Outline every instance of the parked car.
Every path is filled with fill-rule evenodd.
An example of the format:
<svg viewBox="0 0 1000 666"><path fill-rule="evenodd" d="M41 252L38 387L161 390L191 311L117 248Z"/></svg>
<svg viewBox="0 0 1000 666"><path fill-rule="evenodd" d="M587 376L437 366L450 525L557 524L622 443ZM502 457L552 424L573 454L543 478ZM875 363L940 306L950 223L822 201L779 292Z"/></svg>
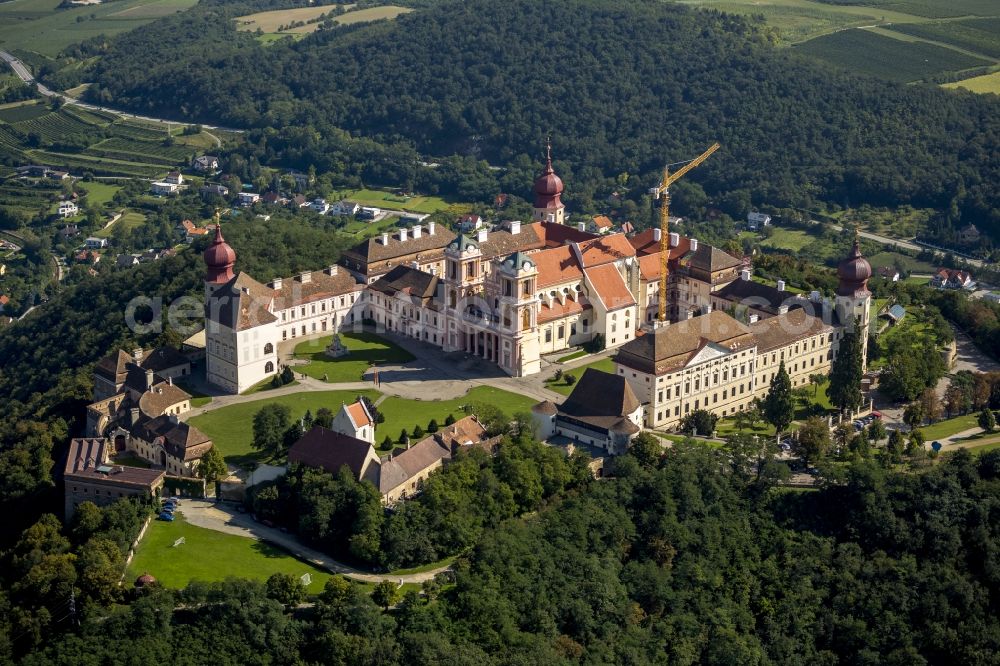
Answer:
<svg viewBox="0 0 1000 666"><path fill-rule="evenodd" d="M175 518L173 514L168 512L163 512L159 514L158 519L169 522L173 521Z"/></svg>

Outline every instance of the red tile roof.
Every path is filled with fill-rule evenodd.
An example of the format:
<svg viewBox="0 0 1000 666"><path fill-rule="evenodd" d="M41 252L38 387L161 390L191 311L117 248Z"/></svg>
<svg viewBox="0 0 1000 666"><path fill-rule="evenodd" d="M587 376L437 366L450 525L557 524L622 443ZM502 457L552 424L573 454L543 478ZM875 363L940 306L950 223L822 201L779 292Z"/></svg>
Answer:
<svg viewBox="0 0 1000 666"><path fill-rule="evenodd" d="M637 253L624 234L611 234L577 244L584 268L613 262L628 257L634 257Z"/></svg>
<svg viewBox="0 0 1000 666"><path fill-rule="evenodd" d="M582 280L583 276L582 268L570 246L561 246L540 251L533 254L530 258L536 265L538 272L537 284L540 288L577 280Z"/></svg>
<svg viewBox="0 0 1000 666"><path fill-rule="evenodd" d="M636 301L626 285L622 276L613 264L605 264L589 268L584 271L606 309L610 311L624 307L635 305Z"/></svg>
<svg viewBox="0 0 1000 666"><path fill-rule="evenodd" d="M570 242L582 242L596 237L598 235L584 231L579 231L576 227L548 222L536 222L531 224L539 238L543 239L547 247L558 247L566 244Z"/></svg>
<svg viewBox="0 0 1000 666"><path fill-rule="evenodd" d="M554 300L551 307L544 302L541 304L537 320L539 324L558 319L577 313L592 309L591 304L587 301L585 297L580 296L578 302L567 298L564 305L558 300Z"/></svg>
<svg viewBox="0 0 1000 666"><path fill-rule="evenodd" d="M651 280L658 279L660 274L660 252L643 255L638 258L641 278L645 280Z"/></svg>
<svg viewBox="0 0 1000 666"><path fill-rule="evenodd" d="M364 405L360 401L345 406L348 413L357 428L367 425L371 425L371 419Z"/></svg>
<svg viewBox="0 0 1000 666"><path fill-rule="evenodd" d="M638 256L660 252L660 242L654 239L654 229L647 229L629 238L629 242L635 249ZM680 235L678 246L670 248L669 260L673 260L687 253L690 249L690 239Z"/></svg>

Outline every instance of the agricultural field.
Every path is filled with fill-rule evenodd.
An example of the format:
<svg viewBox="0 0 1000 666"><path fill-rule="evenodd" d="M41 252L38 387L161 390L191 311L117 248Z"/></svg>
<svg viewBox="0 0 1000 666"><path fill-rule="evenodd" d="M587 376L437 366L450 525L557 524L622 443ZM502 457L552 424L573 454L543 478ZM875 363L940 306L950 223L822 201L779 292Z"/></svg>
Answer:
<svg viewBox="0 0 1000 666"><path fill-rule="evenodd" d="M684 4L744 15L762 16L767 24L778 31L783 41L790 43L799 43L818 36L849 28L888 22L897 23L926 22L929 18L897 9L897 5L873 7L825 3L811 0L679 0Z"/></svg>
<svg viewBox="0 0 1000 666"><path fill-rule="evenodd" d="M25 213L33 216L42 211L47 211L61 198L62 192L61 187L43 182L36 185L11 181L0 185L0 207Z"/></svg>
<svg viewBox="0 0 1000 666"><path fill-rule="evenodd" d="M777 249L783 249L797 252L803 249L807 245L815 241L817 237L810 234L805 231L797 229L782 228L772 227L771 235L760 243L761 246Z"/></svg>
<svg viewBox="0 0 1000 666"><path fill-rule="evenodd" d="M848 70L904 83L923 80L936 75L991 65L991 61L963 54L955 50L924 42L909 42L895 39L866 30L852 29L816 38L795 47L797 51Z"/></svg>
<svg viewBox="0 0 1000 666"><path fill-rule="evenodd" d="M186 164L199 149L181 142L166 129L125 120L108 113L91 111L69 106L53 111L46 104L0 109L0 153L10 156L16 163L25 164L31 163L63 168L79 173L88 171L98 176L157 177L171 169ZM201 139L201 134L183 138ZM214 143L210 136L205 141Z"/></svg>
<svg viewBox="0 0 1000 666"><path fill-rule="evenodd" d="M1000 71L989 74L974 77L956 82L946 84L942 87L951 88L960 88L968 90L975 93L987 93L1000 94Z"/></svg>
<svg viewBox="0 0 1000 666"><path fill-rule="evenodd" d="M989 18L919 24L896 24L891 26L891 30L915 37L949 45L989 58L1000 59L1000 19ZM1000 13L1000 5L996 9Z"/></svg>
<svg viewBox="0 0 1000 666"><path fill-rule="evenodd" d="M140 226L145 223L146 218L143 213L136 211L130 211L125 213L114 223L92 234L97 237L110 237L115 230L121 228L125 232L130 231Z"/></svg>
<svg viewBox="0 0 1000 666"><path fill-rule="evenodd" d="M0 47L6 50L19 49L35 52L48 57L53 57L70 45L100 35L111 36L131 30L167 15L188 9L196 4L198 0L121 0L111 3L66 9L59 9L60 0L12 0L0 4Z"/></svg>
<svg viewBox="0 0 1000 666"><path fill-rule="evenodd" d="M881 267L894 267L898 266L907 272L912 273L932 273L938 268L934 265L910 256L895 252L880 252L867 258L874 269Z"/></svg>
<svg viewBox="0 0 1000 666"><path fill-rule="evenodd" d="M401 14L413 11L409 8L392 5L380 6L351 11L354 5L327 4L327 5L261 12L236 18L237 29L243 31L262 31L258 40L265 44L273 42L286 36L291 36L297 39L316 31L326 21L319 18L340 7L348 11L338 16L329 16L334 22L345 25L387 19L391 20Z"/></svg>

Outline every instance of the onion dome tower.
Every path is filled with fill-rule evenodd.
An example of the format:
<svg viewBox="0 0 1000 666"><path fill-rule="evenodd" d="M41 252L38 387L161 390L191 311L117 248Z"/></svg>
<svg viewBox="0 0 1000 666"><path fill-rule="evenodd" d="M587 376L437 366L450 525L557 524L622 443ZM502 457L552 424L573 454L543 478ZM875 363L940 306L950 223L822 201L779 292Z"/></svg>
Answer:
<svg viewBox="0 0 1000 666"><path fill-rule="evenodd" d="M534 200L533 216L536 221L564 223L564 215L565 207L561 201L560 197L564 189L562 180L554 171L552 164L551 149L551 140L546 143L546 165L542 172L536 179L533 186Z"/></svg>
<svg viewBox="0 0 1000 666"><path fill-rule="evenodd" d="M224 239L221 229L221 224L217 220L214 240L204 252L203 256L206 266L205 283L220 286L234 277L233 270L236 259L236 253Z"/></svg>
<svg viewBox="0 0 1000 666"><path fill-rule="evenodd" d="M856 228L854 242L850 255L839 263L837 271L839 282L836 290L835 309L839 324L844 331L853 329L855 319L859 322L861 331L862 367L866 370L870 315L871 293L866 285L872 274L871 264L861 255L859 233Z"/></svg>

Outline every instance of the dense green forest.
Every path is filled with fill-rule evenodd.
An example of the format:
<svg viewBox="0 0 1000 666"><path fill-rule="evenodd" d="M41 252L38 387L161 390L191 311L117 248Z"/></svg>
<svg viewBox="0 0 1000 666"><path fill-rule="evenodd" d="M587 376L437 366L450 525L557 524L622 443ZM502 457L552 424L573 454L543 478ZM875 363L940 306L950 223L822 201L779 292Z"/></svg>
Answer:
<svg viewBox="0 0 1000 666"><path fill-rule="evenodd" d="M1000 505L1000 451L976 459L964 452L921 474L894 474L869 461L854 464L844 484L804 493L778 492L757 481L737 452L681 443L659 459L643 449L621 459L616 480L590 483L529 518L512 520L484 533L468 557L458 563L454 584L427 586L424 596L411 592L385 614L360 589L334 578L313 606L291 611L283 605L279 587L244 581L192 585L185 591L149 590L123 608L85 607L81 626L41 641L22 660L22 664L189 663L255 664L696 664L994 664L1000 645L997 509Z"/></svg>
<svg viewBox="0 0 1000 666"><path fill-rule="evenodd" d="M343 130L364 134L388 145L408 144L423 154L471 156L509 167L519 176L535 168L545 134L554 136L558 168L566 180L569 199L599 197L624 188L638 201L664 162L694 157L716 139L725 147L678 189L678 198L702 202L712 197L735 217L755 203L812 207L818 203L929 206L943 210L949 224L973 221L992 233L1000 228L996 183L1000 180L1000 103L993 97L886 83L829 69L772 46L752 22L731 15L642 0L614 3L573 0L497 3L477 1L440 4L381 24L344 27L263 48L248 34L237 34L227 17L237 9L212 4L146 26L112 41L87 77L96 82L88 93L94 100L167 115L261 129L251 135L262 163L281 161L335 171L344 167ZM398 182L420 180L420 166L408 156L395 162ZM506 188L503 175L493 177L492 189Z"/></svg>

